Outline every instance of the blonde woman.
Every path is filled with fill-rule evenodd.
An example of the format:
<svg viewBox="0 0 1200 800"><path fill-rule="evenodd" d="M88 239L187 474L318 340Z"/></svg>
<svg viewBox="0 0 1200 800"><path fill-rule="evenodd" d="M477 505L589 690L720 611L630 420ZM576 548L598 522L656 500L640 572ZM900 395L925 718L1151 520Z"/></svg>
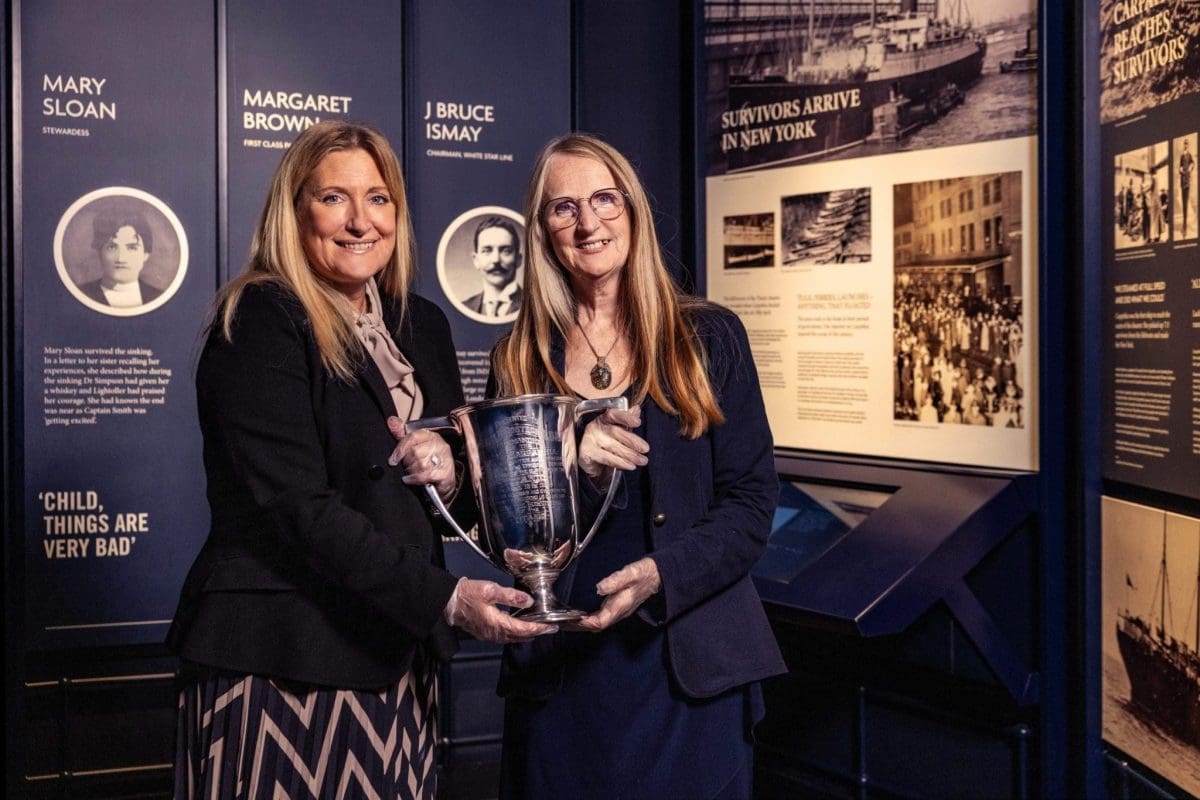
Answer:
<svg viewBox="0 0 1200 800"><path fill-rule="evenodd" d="M212 522L209 536L187 578L168 641L183 661L175 771L177 798L377 796L392 798L434 798L436 666L456 649L455 624L477 636L503 642L519 641L553 628L514 620L494 604L527 606L529 596L487 581L459 580L445 571L438 527L420 489L428 482L467 519L473 512L468 492L458 493L454 453L441 437L423 430L404 436L403 420L446 413L464 401L447 319L433 304L407 291L413 275L412 232L398 160L383 136L367 127L327 120L298 135L275 173L245 272L219 292L195 380Z"/></svg>
<svg viewBox="0 0 1200 800"><path fill-rule="evenodd" d="M770 431L744 329L735 314L677 291L664 265L645 192L628 159L596 137L575 133L549 142L536 161L526 201L526 292L515 326L493 354L493 384L501 395L553 391L589 397L627 395L633 410L607 413L583 430L579 462L599 487L612 469L623 470L618 498L589 548L559 582L558 595L589 614L571 630L507 649L500 690L506 698L501 797L747 798L752 786L751 728L762 715L758 682L785 669L750 575L770 532L778 491Z"/></svg>

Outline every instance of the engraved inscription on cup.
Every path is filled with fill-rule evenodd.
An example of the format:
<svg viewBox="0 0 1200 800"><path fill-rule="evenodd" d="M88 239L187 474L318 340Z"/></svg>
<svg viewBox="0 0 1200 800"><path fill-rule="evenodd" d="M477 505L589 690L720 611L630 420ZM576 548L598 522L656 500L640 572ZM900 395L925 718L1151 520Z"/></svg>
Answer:
<svg viewBox="0 0 1200 800"><path fill-rule="evenodd" d="M551 589L558 575L589 542L609 506L619 477L615 471L603 504L587 536L580 537L578 527L579 506L576 463L575 424L586 414L627 406L624 397L583 401L558 395L525 395L471 404L454 410L449 417L415 421L408 428L455 428L462 434L466 451L471 484L481 516L478 543L460 528L431 486L426 488L429 496L452 527L481 556L518 579L536 599L533 607L516 613L525 618L541 621L562 621L580 618L583 613L560 606Z"/></svg>
<svg viewBox="0 0 1200 800"><path fill-rule="evenodd" d="M479 460L477 495L483 518L482 534L492 561L498 553L505 569L527 569L533 564L561 567L573 548L575 535L575 443L571 431L574 415L572 409L541 403L482 409L474 415L478 425L467 438L483 456Z"/></svg>
<svg viewBox="0 0 1200 800"><path fill-rule="evenodd" d="M555 453L548 452L539 423L524 416L515 416L509 419L509 439L514 450L514 470L517 476L516 494L523 512L524 522L535 537L535 545L546 534L553 540L553 528L544 531L547 522L553 523L552 510L563 496L560 487L552 486L551 478L553 473L561 470L562 460Z"/></svg>

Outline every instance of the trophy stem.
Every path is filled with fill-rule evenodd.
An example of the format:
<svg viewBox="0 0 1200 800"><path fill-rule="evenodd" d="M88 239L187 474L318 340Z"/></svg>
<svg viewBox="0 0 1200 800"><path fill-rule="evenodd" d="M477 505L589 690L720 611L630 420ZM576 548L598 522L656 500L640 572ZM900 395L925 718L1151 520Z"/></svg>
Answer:
<svg viewBox="0 0 1200 800"><path fill-rule="evenodd" d="M552 589L560 570L535 567L519 575L518 579L525 587L534 599L533 605L528 608L515 611L512 616L526 621L544 623L572 622L582 618L586 615L581 611L564 606L557 598Z"/></svg>

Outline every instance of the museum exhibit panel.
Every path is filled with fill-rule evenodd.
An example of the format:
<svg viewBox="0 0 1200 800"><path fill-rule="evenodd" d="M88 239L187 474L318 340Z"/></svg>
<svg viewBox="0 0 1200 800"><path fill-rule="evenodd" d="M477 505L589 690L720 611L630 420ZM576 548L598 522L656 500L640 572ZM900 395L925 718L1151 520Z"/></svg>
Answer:
<svg viewBox="0 0 1200 800"><path fill-rule="evenodd" d="M171 790L179 661L163 645L185 573L207 534L208 516L194 386L201 331L216 289L241 270L272 171L299 131L325 118L369 122L384 133L402 158L420 271L415 288L449 319L467 403L483 398L491 348L516 317L516 306L486 308L484 297L519 298L525 281L520 265L493 286L475 258L479 226L523 232L524 184L540 146L566 130L594 131L629 156L647 187L669 268L683 287L737 312L745 327L774 440L780 494L769 540L752 576L789 671L762 684L767 714L754 733L756 798L1181 798L1200 795L1200 253L1196 156L1200 146L1200 10L1179 0L829 0L502 0L363 0L349 26L342 7L312 0L13 0L5 5L0 94L5 495L6 797L165 798ZM461 800L495 798L504 703L495 692L502 648L464 636L439 675L439 796ZM454 574L508 581L455 537L443 541Z"/></svg>

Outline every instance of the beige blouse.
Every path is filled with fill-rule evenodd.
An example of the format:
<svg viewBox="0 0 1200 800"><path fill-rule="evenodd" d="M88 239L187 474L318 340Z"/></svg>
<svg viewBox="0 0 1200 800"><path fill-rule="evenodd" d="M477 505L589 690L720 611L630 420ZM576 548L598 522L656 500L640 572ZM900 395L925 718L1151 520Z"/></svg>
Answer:
<svg viewBox="0 0 1200 800"><path fill-rule="evenodd" d="M413 368L398 348L388 331L380 313L381 299L373 277L366 284L367 311L355 317L353 321L357 335L376 364L392 397L399 419L407 421L420 418L423 408L423 399L420 389L413 376Z"/></svg>

